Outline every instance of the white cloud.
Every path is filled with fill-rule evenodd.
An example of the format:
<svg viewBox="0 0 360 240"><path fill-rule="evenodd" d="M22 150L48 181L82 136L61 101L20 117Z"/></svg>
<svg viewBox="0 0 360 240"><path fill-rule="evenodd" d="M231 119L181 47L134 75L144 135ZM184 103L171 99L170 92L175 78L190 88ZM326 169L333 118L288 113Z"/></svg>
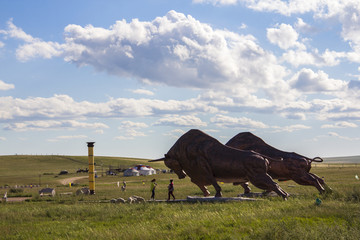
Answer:
<svg viewBox="0 0 360 240"><path fill-rule="evenodd" d="M40 39L32 37L32 36L26 33L20 28L14 25L12 18L7 22L8 28L7 30L1 30L0 32L6 36L11 38L15 38L27 42L22 45L16 50L16 54L17 58L21 61L27 61L32 58L36 57L40 57L48 59L54 56L60 56L63 51L63 47L61 44L53 42L45 42Z"/></svg>
<svg viewBox="0 0 360 240"><path fill-rule="evenodd" d="M1 40L0 43L0 48L4 47L5 45Z"/></svg>
<svg viewBox="0 0 360 240"><path fill-rule="evenodd" d="M1 80L0 81L0 90L8 90L13 89L15 88L14 84L10 84L6 83Z"/></svg>
<svg viewBox="0 0 360 240"><path fill-rule="evenodd" d="M19 28L13 24L13 19L11 19L7 22L8 28L7 30L1 30L0 33L5 35L8 37L15 38L30 43L36 41L38 41L38 39L34 38L30 35L26 33L20 28Z"/></svg>
<svg viewBox="0 0 360 240"><path fill-rule="evenodd" d="M312 127L300 124L296 124L294 125L280 127L278 126L274 126L271 128L277 129L273 132L292 132L300 130L310 129Z"/></svg>
<svg viewBox="0 0 360 240"><path fill-rule="evenodd" d="M338 138L343 140L352 141L359 141L360 139L360 138L353 138L339 135L338 133L334 132L329 132L329 134L328 132L329 136Z"/></svg>
<svg viewBox="0 0 360 240"><path fill-rule="evenodd" d="M360 120L360 105L356 103L356 98L315 99L308 101L297 99L278 103L264 99L260 99L255 96L238 93L238 97L225 96L219 92L207 92L196 98L179 101L172 100L166 101L154 99L127 99L121 98L97 103L85 101L78 102L66 95L58 95L48 98L27 98L23 99L10 97L0 97L0 121L5 129L19 131L64 128L96 128L105 129L106 126L80 122L75 119L111 118L156 117L155 125L162 125L194 127L203 127L210 123L222 126L234 125L257 128L267 127L264 123L244 118L225 117L228 112L260 112L264 114L274 114L291 119L303 120L314 117L320 120L345 121ZM308 85L302 80L297 84L294 80L294 85L299 84L299 90L308 92L313 89L323 90L326 95L330 90L335 91L335 87L326 86L327 84L334 85L330 79L329 83L322 83L326 78L318 80L310 78ZM126 121L122 121L120 125L121 129L147 127L146 123ZM219 114L210 121L206 122L197 117L198 113L210 116ZM357 84L352 84L351 90L355 93Z"/></svg>
<svg viewBox="0 0 360 240"><path fill-rule="evenodd" d="M310 111L316 113L319 120L324 120L343 121L360 120L360 104L354 104L354 99L344 99L334 98L332 99L326 99L328 100L320 99L315 99L310 102L310 107L311 105Z"/></svg>
<svg viewBox="0 0 360 240"><path fill-rule="evenodd" d="M4 137L1 137L0 135L0 141L5 141L8 140Z"/></svg>
<svg viewBox="0 0 360 240"><path fill-rule="evenodd" d="M211 118L211 122L215 124L220 127L227 128L243 128L247 129L258 128L267 128L268 126L262 122L253 120L245 117L237 118L232 117L223 115L216 115L215 117Z"/></svg>
<svg viewBox="0 0 360 240"><path fill-rule="evenodd" d="M175 129L173 130L172 130L168 132L165 133L164 136L168 136L172 138L177 139L182 135L185 134L185 131L184 131L180 129Z"/></svg>
<svg viewBox="0 0 360 240"><path fill-rule="evenodd" d="M62 46L58 43L52 42L36 41L31 43L20 46L16 51L16 55L19 60L22 61L27 61L35 57L39 57L47 59L49 59L55 56L60 56L62 53Z"/></svg>
<svg viewBox="0 0 360 240"><path fill-rule="evenodd" d="M71 129L88 128L90 129L107 128L109 127L105 124L101 123L89 123L79 122L75 120L61 120L57 121L53 120L49 120L45 121L29 121L10 123L6 125L5 125L4 129L7 130L21 131L38 130L59 129Z"/></svg>
<svg viewBox="0 0 360 240"><path fill-rule="evenodd" d="M118 21L108 29L100 28L89 25L84 27L72 24L65 27L65 43L47 42L34 38L26 34L21 34L20 38L27 42L17 49L17 55L20 60L25 61L35 57L50 58L54 56L61 56L67 61L74 63L80 66L89 65L100 71L105 71L111 74L123 77L131 77L147 83L159 84L165 84L170 86L207 89L214 88L227 90L232 89L246 89L252 93L259 88L268 88L283 80L287 73L286 69L278 63L276 57L271 53L266 51L259 46L256 39L250 35L241 35L225 30L214 29L209 25L200 22L189 15L171 11L162 17L158 17L151 22L144 22L134 19L128 23L124 20ZM17 33L21 31L17 28Z"/></svg>
<svg viewBox="0 0 360 240"><path fill-rule="evenodd" d="M104 130L100 129L93 131L98 134L104 134Z"/></svg>
<svg viewBox="0 0 360 240"><path fill-rule="evenodd" d="M64 136L59 136L55 138L48 139L47 141L52 142L56 142L65 140L78 139L84 139L88 137L85 135L62 135Z"/></svg>
<svg viewBox="0 0 360 240"><path fill-rule="evenodd" d="M273 44L278 45L280 48L285 49L296 47L297 48L304 49L306 48L302 43L298 42L298 40L299 34L295 31L291 25L285 24L281 24L276 28L268 28L267 31L267 37L269 41Z"/></svg>
<svg viewBox="0 0 360 240"><path fill-rule="evenodd" d="M341 34L344 40L349 42L350 46L353 48L353 52L349 52L348 59L355 62L360 62L360 2L357 0L342 0L344 1L322 0L276 0L241 0L235 1L229 1L233 4L242 4L251 9L262 12L273 12L288 16L295 14L301 14L312 13L315 19L329 20L333 21L335 19L339 21L342 26ZM305 23L299 17L296 25L298 29L308 32L316 30ZM228 5L228 1L212 0L194 0L193 3L209 3L215 5Z"/></svg>
<svg viewBox="0 0 360 240"><path fill-rule="evenodd" d="M116 140L131 140L136 138L137 137L143 137L148 136L145 133L136 129L123 129L122 132L123 135L115 137Z"/></svg>
<svg viewBox="0 0 360 240"><path fill-rule="evenodd" d="M242 23L239 27L239 29L245 29L249 27L244 23Z"/></svg>
<svg viewBox="0 0 360 240"><path fill-rule="evenodd" d="M155 126L169 126L188 127L202 127L207 126L206 122L204 122L199 118L195 116L191 115L169 115L162 118L161 118L154 123Z"/></svg>
<svg viewBox="0 0 360 240"><path fill-rule="evenodd" d="M28 98L24 99L9 97L0 97L0 121L12 121L42 119L70 119L82 117L101 117L105 118L124 117L140 117L174 113L211 112L217 112L217 108L210 106L205 102L200 101L197 99L192 99L181 101L171 100L167 101L147 99L128 99L124 98L112 99L106 102L94 103L86 101L78 102L74 101L70 96L64 95L54 95L53 97L47 98Z"/></svg>
<svg viewBox="0 0 360 240"><path fill-rule="evenodd" d="M341 59L346 57L350 55L348 53L342 52L331 51L327 49L322 53L321 53L316 49L315 49L310 52L299 49L293 50L291 49L286 52L282 55L282 59L287 62L288 62L294 66L297 67L301 65L311 65L319 67L326 66L334 66L339 64Z"/></svg>
<svg viewBox="0 0 360 240"><path fill-rule="evenodd" d="M291 0L287 1L275 0L241 0L238 2L244 2L248 8L255 9L253 10L260 11L276 12L283 15L290 16L291 14L295 14L304 13L317 10L323 1L317 0L311 0L307 1L301 0Z"/></svg>
<svg viewBox="0 0 360 240"><path fill-rule="evenodd" d="M294 75L290 82L291 86L296 89L300 91L307 92L323 92L340 91L344 91L347 87L347 82L340 80L332 79L324 72L320 70L316 73L309 69L304 69L300 70L297 74Z"/></svg>
<svg viewBox="0 0 360 240"><path fill-rule="evenodd" d="M120 126L119 129L127 129L129 128L134 129L147 128L148 126L147 124L140 122L124 121L122 121Z"/></svg>
<svg viewBox="0 0 360 240"><path fill-rule="evenodd" d="M87 138L87 136L85 135L70 135L68 136L58 136L57 139L76 139Z"/></svg>
<svg viewBox="0 0 360 240"><path fill-rule="evenodd" d="M145 89L138 89L131 91L136 94L137 94L152 96L155 94L153 92Z"/></svg>
<svg viewBox="0 0 360 240"><path fill-rule="evenodd" d="M215 5L234 5L240 0L192 0L193 3L198 4L203 3L207 3Z"/></svg>
<svg viewBox="0 0 360 240"><path fill-rule="evenodd" d="M319 32L317 31L319 30L314 27L310 25L305 22L304 21L302 18L297 18L297 21L294 26L296 30L300 31L299 32L308 33L312 33Z"/></svg>
<svg viewBox="0 0 360 240"><path fill-rule="evenodd" d="M142 137L147 136L142 130L142 129L150 127L148 125L142 122L124 121L123 120L118 128L120 131L122 135L120 136L115 137L115 139L120 140L131 140L137 137Z"/></svg>
<svg viewBox="0 0 360 240"><path fill-rule="evenodd" d="M358 126L357 124L349 122L343 121L339 121L341 122L337 122L333 124L325 124L320 127L322 128L357 128Z"/></svg>
<svg viewBox="0 0 360 240"><path fill-rule="evenodd" d="M306 115L304 113L298 112L292 113L288 113L284 112L286 113L281 114L285 117L289 119L300 120L306 120Z"/></svg>

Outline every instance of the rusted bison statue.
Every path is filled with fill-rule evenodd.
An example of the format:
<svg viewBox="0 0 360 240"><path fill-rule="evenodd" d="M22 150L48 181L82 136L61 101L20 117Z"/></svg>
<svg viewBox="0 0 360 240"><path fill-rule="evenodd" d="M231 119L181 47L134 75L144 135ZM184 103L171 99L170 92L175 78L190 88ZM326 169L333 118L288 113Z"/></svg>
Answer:
<svg viewBox="0 0 360 240"><path fill-rule="evenodd" d="M270 166L268 173L273 179L279 179L279 181L292 180L301 185L311 185L317 188L320 193L325 192L325 186L329 191L330 189L321 178L310 172L312 162L320 162L324 161L319 156L312 159L293 152L287 152L279 150L267 144L260 138L249 132L243 132L238 134L227 142L225 145L234 148L244 150L251 150L269 156ZM250 193L250 189L247 183L241 183L246 193ZM282 158L284 161L273 161L272 158Z"/></svg>
<svg viewBox="0 0 360 240"><path fill-rule="evenodd" d="M264 156L253 151L245 151L225 146L215 139L199 130L194 129L189 131L180 137L167 153L164 158L149 161L164 161L165 165L174 171L180 179L185 178L187 174L193 183L201 189L205 196L211 195L205 186L213 185L216 191L215 197L222 197L221 188L216 181L228 183L244 183L249 181L258 188L270 191L274 191L285 199L288 197L288 194L278 186L267 173L269 165L269 160Z"/></svg>

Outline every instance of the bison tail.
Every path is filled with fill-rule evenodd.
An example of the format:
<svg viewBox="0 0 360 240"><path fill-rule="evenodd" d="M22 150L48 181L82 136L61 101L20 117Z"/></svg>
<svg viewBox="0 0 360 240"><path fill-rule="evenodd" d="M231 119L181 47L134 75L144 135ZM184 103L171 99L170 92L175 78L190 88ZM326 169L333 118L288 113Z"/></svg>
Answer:
<svg viewBox="0 0 360 240"><path fill-rule="evenodd" d="M323 159L320 157L316 157L314 158L309 160L312 162L323 162Z"/></svg>
<svg viewBox="0 0 360 240"><path fill-rule="evenodd" d="M165 161L165 158L159 158L161 159L150 160L147 162L154 162L161 161Z"/></svg>

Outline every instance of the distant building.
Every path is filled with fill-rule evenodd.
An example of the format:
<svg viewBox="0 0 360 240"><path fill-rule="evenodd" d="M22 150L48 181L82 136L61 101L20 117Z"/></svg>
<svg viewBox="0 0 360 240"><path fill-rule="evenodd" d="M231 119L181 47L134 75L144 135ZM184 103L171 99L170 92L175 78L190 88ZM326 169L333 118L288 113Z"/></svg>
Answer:
<svg viewBox="0 0 360 240"><path fill-rule="evenodd" d="M132 176L138 176L140 175L139 171L134 168L130 168L124 171L124 175L125 177Z"/></svg>
<svg viewBox="0 0 360 240"><path fill-rule="evenodd" d="M156 170L151 167L152 166L142 165L138 165L134 167L137 171L138 170L140 175L151 175L156 174Z"/></svg>
<svg viewBox="0 0 360 240"><path fill-rule="evenodd" d="M55 196L56 192L54 188L44 188L39 191L40 196L45 196L43 195L48 196Z"/></svg>

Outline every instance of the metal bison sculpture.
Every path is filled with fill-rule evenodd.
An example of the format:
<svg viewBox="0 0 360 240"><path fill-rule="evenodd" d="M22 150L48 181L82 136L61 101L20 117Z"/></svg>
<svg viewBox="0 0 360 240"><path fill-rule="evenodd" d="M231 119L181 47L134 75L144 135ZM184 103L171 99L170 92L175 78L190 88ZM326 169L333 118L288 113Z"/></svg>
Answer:
<svg viewBox="0 0 360 240"><path fill-rule="evenodd" d="M320 193L325 192L325 187L329 192L331 190L320 177L310 172L312 162L320 162L324 161L319 156L312 159L293 152L287 152L279 150L267 144L260 138L249 132L244 132L238 134L228 141L225 145L234 148L244 150L251 150L269 156L270 166L268 173L273 179L278 179L279 181L292 180L301 185L310 185L316 187ZM243 188L245 189L245 193L250 193L250 189L247 183L242 183ZM284 161L273 161L272 158L282 158Z"/></svg>
<svg viewBox="0 0 360 240"><path fill-rule="evenodd" d="M164 161L165 165L174 171L180 179L185 178L187 174L193 183L201 189L205 196L211 195L206 186L213 185L216 191L215 197L222 197L221 188L216 181L239 184L250 182L255 186L266 191L273 191L285 199L289 196L272 178L267 172L269 168L269 159L265 156L253 151L241 150L230 147L224 145L214 138L199 130L192 129L180 137L166 154L164 158L150 161ZM277 160L271 159L274 163Z"/></svg>

